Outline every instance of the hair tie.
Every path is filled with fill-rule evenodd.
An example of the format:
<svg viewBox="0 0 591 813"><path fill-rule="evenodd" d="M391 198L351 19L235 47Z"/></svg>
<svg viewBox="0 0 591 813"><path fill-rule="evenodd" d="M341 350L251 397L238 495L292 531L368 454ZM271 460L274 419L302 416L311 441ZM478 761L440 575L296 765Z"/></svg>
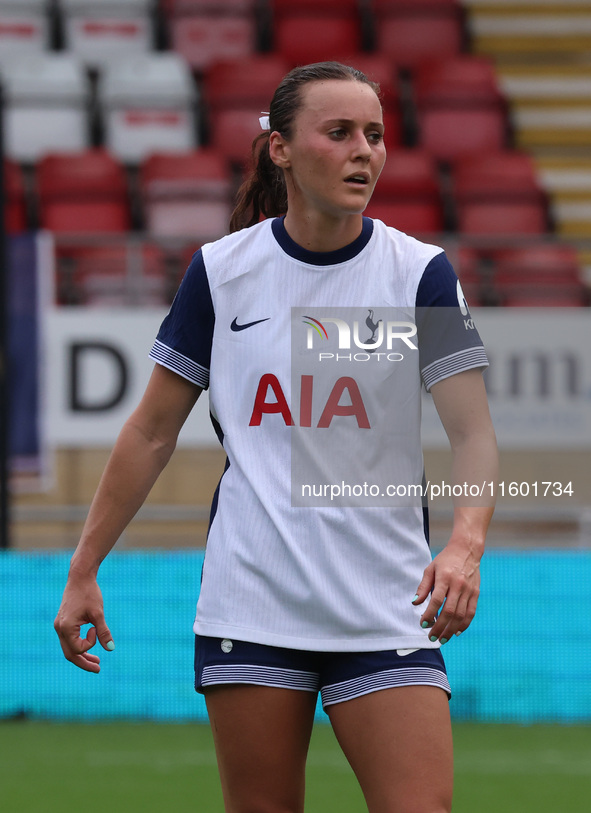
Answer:
<svg viewBox="0 0 591 813"><path fill-rule="evenodd" d="M269 113L264 111L259 118L259 122L261 127L263 131L270 130L270 126Z"/></svg>

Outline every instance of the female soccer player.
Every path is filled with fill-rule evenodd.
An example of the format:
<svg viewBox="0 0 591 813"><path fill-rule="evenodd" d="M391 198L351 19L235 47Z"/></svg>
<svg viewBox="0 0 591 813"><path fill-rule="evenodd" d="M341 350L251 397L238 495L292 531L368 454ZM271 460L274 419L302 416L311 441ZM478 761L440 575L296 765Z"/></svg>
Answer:
<svg viewBox="0 0 591 813"><path fill-rule="evenodd" d="M229 236L203 247L194 257L150 353L157 363L142 401L122 429L96 493L70 572L55 626L66 658L84 670L99 672L99 657L88 652L98 639L106 650L115 648L104 617L97 577L99 566L145 498L173 452L179 431L203 388L209 387L212 419L228 457L214 500L196 620L196 688L206 696L227 812L296 813L304 808L304 771L318 690L340 743L360 783L371 813L437 813L452 809L452 749L447 678L439 647L470 626L479 593L479 566L492 507L473 500L455 500L453 529L446 547L431 561L425 510L416 493L422 474L419 421L421 385L430 391L452 446L454 482L470 485L494 479L496 449L481 372L487 361L455 276L443 252L363 215L386 158L378 88L361 73L338 63L321 63L294 69L277 88L259 144L255 171L242 189ZM79 637L83 623L93 624L85 640ZM301 481L307 471L314 485Z"/></svg>

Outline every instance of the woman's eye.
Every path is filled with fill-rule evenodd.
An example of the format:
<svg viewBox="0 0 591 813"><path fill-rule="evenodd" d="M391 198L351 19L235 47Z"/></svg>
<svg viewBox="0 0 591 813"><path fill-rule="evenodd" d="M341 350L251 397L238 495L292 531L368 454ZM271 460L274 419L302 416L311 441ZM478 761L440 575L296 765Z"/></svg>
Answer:
<svg viewBox="0 0 591 813"><path fill-rule="evenodd" d="M339 129L331 131L330 134L331 137L338 139L344 138L346 136L346 132L344 129L340 128Z"/></svg>
<svg viewBox="0 0 591 813"><path fill-rule="evenodd" d="M374 132L369 134L368 138L371 142L375 144L380 143L383 139L383 134L379 132Z"/></svg>

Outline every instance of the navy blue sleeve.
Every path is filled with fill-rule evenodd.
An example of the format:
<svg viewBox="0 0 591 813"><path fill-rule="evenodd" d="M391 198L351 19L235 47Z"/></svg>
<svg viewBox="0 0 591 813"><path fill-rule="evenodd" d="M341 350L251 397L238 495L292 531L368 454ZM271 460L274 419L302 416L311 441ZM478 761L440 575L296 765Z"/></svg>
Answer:
<svg viewBox="0 0 591 813"><path fill-rule="evenodd" d="M150 355L153 360L205 389L209 386L209 374L213 333L215 317L209 284L201 250L195 253L182 281L169 312L162 323Z"/></svg>
<svg viewBox="0 0 591 813"><path fill-rule="evenodd" d="M470 313L458 279L446 255L442 253L431 260L425 269L417 290L416 303L416 314L420 368L427 391L440 380L468 369L487 367L488 363L482 342Z"/></svg>

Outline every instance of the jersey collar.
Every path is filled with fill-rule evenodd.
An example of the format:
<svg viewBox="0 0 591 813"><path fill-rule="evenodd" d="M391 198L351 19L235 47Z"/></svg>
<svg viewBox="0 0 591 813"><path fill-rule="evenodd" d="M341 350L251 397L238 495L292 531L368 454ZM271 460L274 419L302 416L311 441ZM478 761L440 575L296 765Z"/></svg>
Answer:
<svg viewBox="0 0 591 813"><path fill-rule="evenodd" d="M327 266L342 263L355 258L365 247L373 234L373 219L363 216L362 230L359 236L351 243L335 251L323 252L310 251L302 247L293 240L286 231L284 223L285 216L273 220L272 225L273 234L283 251L293 258L311 265L320 266Z"/></svg>

